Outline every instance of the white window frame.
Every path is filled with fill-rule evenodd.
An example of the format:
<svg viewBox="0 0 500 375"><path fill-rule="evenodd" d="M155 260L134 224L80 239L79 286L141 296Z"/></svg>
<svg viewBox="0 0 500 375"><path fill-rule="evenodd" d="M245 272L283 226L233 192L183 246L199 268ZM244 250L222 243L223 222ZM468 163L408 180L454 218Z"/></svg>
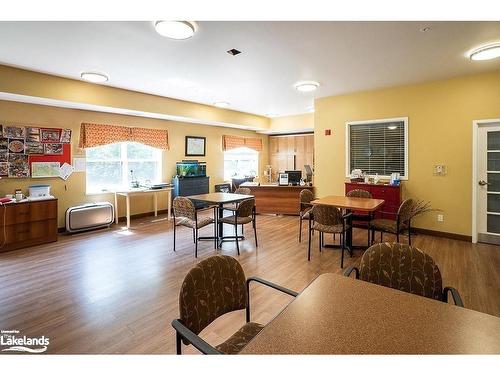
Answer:
<svg viewBox="0 0 500 375"><path fill-rule="evenodd" d="M255 178L259 177L260 152L249 148L247 147L241 147L235 149L224 151L223 162L223 174L224 180L225 182L229 182L231 180L231 176L229 179L225 179L225 169L226 153L231 153L229 152L235 151L242 148L250 150L254 152L255 152L256 160L256 173Z"/></svg>
<svg viewBox="0 0 500 375"><path fill-rule="evenodd" d="M403 122L404 130L404 161L405 175L400 177L401 180L409 180L409 168L408 170L409 162L408 132L409 121L408 117L399 117L395 118L388 118L371 120L355 121L347 121L345 131L345 177L349 178L351 174L350 165L350 125L375 124L389 122ZM390 178L390 175L379 175L379 177L384 178ZM368 175L370 178L376 175Z"/></svg>
<svg viewBox="0 0 500 375"><path fill-rule="evenodd" d="M152 147L156 155L156 158L148 159L127 159L127 144L132 142L116 142L120 144L120 153L121 157L116 159L94 159L89 162L120 162L122 169L122 177L121 186L118 190L129 189L128 182L127 182L130 171L128 164L130 162L156 162L156 174L158 177L158 181L151 181L152 183L161 182L162 178L162 163L163 159L162 154L162 150ZM94 195L99 194L114 193L115 189L103 191L88 190L87 179L87 170L85 171L86 177L85 185L86 189L86 195ZM89 161L86 154L87 163ZM150 147L152 146L144 145Z"/></svg>

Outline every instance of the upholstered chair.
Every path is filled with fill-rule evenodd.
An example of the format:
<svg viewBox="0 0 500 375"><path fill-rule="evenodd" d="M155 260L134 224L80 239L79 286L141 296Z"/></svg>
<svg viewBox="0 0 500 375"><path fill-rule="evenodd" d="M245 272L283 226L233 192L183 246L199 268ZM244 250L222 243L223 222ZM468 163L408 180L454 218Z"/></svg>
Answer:
<svg viewBox="0 0 500 375"><path fill-rule="evenodd" d="M240 254L239 247L239 243L237 230L237 226L252 223L253 228L254 232L255 244L257 248L258 245L256 227L255 200L256 199L250 198L244 200L240 202L237 208L233 211L233 215L227 216L218 220L224 224L229 224L234 226L235 234L235 238L237 247L237 251L238 255Z"/></svg>
<svg viewBox="0 0 500 375"><path fill-rule="evenodd" d="M250 321L250 295L249 286L252 281L257 282L294 297L298 296L298 293L257 277L246 278L243 269L236 259L229 256L216 255L202 261L189 271L182 284L179 297L179 308L180 318L172 321L172 325L176 332L176 342L177 354L182 354L182 342L186 345L191 344L204 354L238 354L254 336L262 330L263 325ZM227 340L214 347L197 335L216 319L224 314L246 308L246 324Z"/></svg>
<svg viewBox="0 0 500 375"><path fill-rule="evenodd" d="M342 214L342 211L337 207L326 205L314 205L311 212L312 216L309 220L309 232L308 255L308 261L310 260L311 254L311 236L313 231L318 231L319 252L321 252L323 241L323 233L340 234L341 252L341 268L343 268L344 255L344 251L346 247L346 234L349 227L347 221L352 215L352 213ZM351 253L351 249L347 250Z"/></svg>
<svg viewBox="0 0 500 375"><path fill-rule="evenodd" d="M207 210L208 209L197 210L193 202L189 198L179 196L173 199L173 214L174 218L173 231L174 246L173 250L176 251L176 226L182 226L193 229L193 240L195 244L195 256L197 259L199 235L198 234L199 229L211 224L214 224L214 244L217 249L217 238L215 221L216 209L212 207L207 208L213 210L213 217L209 217L205 216L201 217L197 216L199 211Z"/></svg>
<svg viewBox="0 0 500 375"><path fill-rule="evenodd" d="M392 243L380 243L372 246L366 250L361 259L360 268L349 267L343 275L348 276L354 271L357 279L433 299L446 302L448 301L448 294L451 293L454 302L457 306L464 307L461 298L457 290L451 287L442 288L442 280L440 270L432 258L421 250L406 244Z"/></svg>
<svg viewBox="0 0 500 375"><path fill-rule="evenodd" d="M251 195L251 190L249 188L243 187L238 187L234 192L234 194L249 195Z"/></svg>
<svg viewBox="0 0 500 375"><path fill-rule="evenodd" d="M367 229L368 240L367 241L369 247L370 245L370 236L369 223L372 218L372 213L354 212L353 211L352 222L353 227L362 227ZM363 198L372 198L372 194L366 190L360 189L355 189L346 193L346 197Z"/></svg>
<svg viewBox="0 0 500 375"><path fill-rule="evenodd" d="M311 190L307 189L300 190L299 197L300 210L299 215L299 242L301 242L302 228L302 223L304 220L308 220L311 214L312 206L310 203L314 199L314 195Z"/></svg>
<svg viewBox="0 0 500 375"><path fill-rule="evenodd" d="M374 219L370 221L371 239L371 243L374 243L375 231L380 231L381 242L383 242L383 233L391 233L396 235L396 242L399 242L400 234L406 231L408 235L408 242L411 246L411 223L413 204L413 199L407 199L401 203L401 204L396 215L396 220L388 219ZM388 212L378 211L383 214Z"/></svg>

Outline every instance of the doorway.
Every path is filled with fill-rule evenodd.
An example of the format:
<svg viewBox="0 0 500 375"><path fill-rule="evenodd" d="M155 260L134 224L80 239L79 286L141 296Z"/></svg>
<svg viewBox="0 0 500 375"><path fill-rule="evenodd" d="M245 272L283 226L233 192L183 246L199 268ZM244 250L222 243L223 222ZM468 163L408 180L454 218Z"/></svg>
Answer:
<svg viewBox="0 0 500 375"><path fill-rule="evenodd" d="M473 128L473 179L472 183L473 191L473 211L472 236L473 242L481 242L500 245L500 119L498 120L491 120L475 121Z"/></svg>

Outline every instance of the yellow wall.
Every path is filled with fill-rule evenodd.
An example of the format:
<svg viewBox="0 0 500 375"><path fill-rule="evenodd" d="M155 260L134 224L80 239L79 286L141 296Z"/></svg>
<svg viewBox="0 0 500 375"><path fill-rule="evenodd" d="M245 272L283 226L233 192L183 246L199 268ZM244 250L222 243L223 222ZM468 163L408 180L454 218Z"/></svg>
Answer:
<svg viewBox="0 0 500 375"><path fill-rule="evenodd" d="M310 131L314 130L314 113L303 114L290 116L276 117L271 119L269 131L273 132L290 133L301 131L309 130Z"/></svg>
<svg viewBox="0 0 500 375"><path fill-rule="evenodd" d="M201 104L132 91L70 79L0 65L0 92L64 101L117 108L176 116L180 116L200 121L213 122L250 127L259 130L268 130L270 121L268 118L242 112L223 109Z"/></svg>
<svg viewBox="0 0 500 375"><path fill-rule="evenodd" d="M163 152L163 175L164 181L170 181L175 172L175 162L184 159L196 159L207 162L207 173L210 177L211 192L214 184L223 182L223 164L222 135L237 135L262 138L264 146L259 159L259 174L262 174L263 168L268 162L268 136L249 131L203 125L199 125L103 113L3 101L0 101L0 123L13 123L26 125L30 124L48 127L67 128L72 129L72 157L84 157L84 150L78 148L79 130L81 122L93 122L157 128L168 128L169 134L170 150ZM64 213L68 207L88 202L105 201L113 202L113 195L107 194L85 196L85 173L74 173L66 182L59 178L45 179L0 179L0 196L11 193L17 188L21 188L26 195L28 185L39 183L46 183L51 185L51 193L59 199L59 227L64 226ZM184 156L185 135L207 136L207 144L206 157L189 158ZM133 197L132 214L153 211L153 205L151 196ZM166 200L162 197L158 202L160 210L166 207ZM124 203L121 199L119 216L124 216Z"/></svg>
<svg viewBox="0 0 500 375"><path fill-rule="evenodd" d="M409 180L403 183L403 196L427 200L431 202L432 206L443 210L444 222L438 224L435 213L428 214L416 220L415 226L423 228L466 235L471 235L472 120L500 118L500 71L494 73L466 76L451 79L419 84L317 99L315 103L315 182L319 196L344 193L345 169L345 122L350 121L402 117L409 117ZM447 175L443 177L433 176L433 164L445 164L447 168ZM332 136L324 136L324 129L332 129Z"/></svg>

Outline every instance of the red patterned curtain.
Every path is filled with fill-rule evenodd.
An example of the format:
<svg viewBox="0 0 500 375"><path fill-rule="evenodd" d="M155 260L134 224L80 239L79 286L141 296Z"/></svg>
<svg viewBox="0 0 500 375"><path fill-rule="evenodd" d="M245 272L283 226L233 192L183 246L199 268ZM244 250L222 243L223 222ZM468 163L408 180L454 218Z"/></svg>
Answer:
<svg viewBox="0 0 500 375"><path fill-rule="evenodd" d="M87 148L126 141L137 142L161 149L165 150L169 149L168 132L166 129L155 129L128 127L117 125L83 123L81 124L79 145L80 148Z"/></svg>

